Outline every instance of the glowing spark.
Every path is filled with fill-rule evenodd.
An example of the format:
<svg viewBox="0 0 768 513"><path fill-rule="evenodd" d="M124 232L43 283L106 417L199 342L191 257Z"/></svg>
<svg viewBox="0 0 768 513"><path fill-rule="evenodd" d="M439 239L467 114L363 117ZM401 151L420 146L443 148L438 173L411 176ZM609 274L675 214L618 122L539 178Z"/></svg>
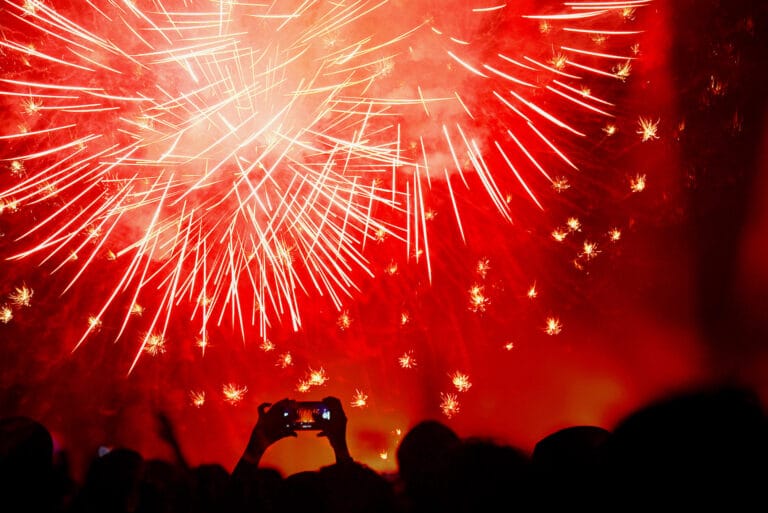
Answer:
<svg viewBox="0 0 768 513"><path fill-rule="evenodd" d="M585 241L583 245L582 250L580 256L587 260L591 260L601 252L597 248L597 243Z"/></svg>
<svg viewBox="0 0 768 513"><path fill-rule="evenodd" d="M570 231L576 232L580 231L582 226L580 221L578 218L572 217L566 221L566 223Z"/></svg>
<svg viewBox="0 0 768 513"><path fill-rule="evenodd" d="M553 188L556 192L561 193L567 190L571 187L569 182L567 178L563 177L557 177L552 183Z"/></svg>
<svg viewBox="0 0 768 513"><path fill-rule="evenodd" d="M260 349L265 352L269 352L275 350L276 348L275 344L266 338L265 340L263 340L261 344Z"/></svg>
<svg viewBox="0 0 768 513"><path fill-rule="evenodd" d="M31 304L31 299L35 292L24 284L20 287L16 287L14 291L10 293L8 297L11 302L16 306L21 307L29 307Z"/></svg>
<svg viewBox="0 0 768 513"><path fill-rule="evenodd" d="M97 331L102 327L102 321L99 317L95 316L90 316L88 319L88 329L90 332Z"/></svg>
<svg viewBox="0 0 768 513"><path fill-rule="evenodd" d="M293 358L290 352L287 352L280 355L276 364L278 366L284 369L293 365Z"/></svg>
<svg viewBox="0 0 768 513"><path fill-rule="evenodd" d="M11 171L14 175L18 175L24 172L24 163L18 160L15 160L11 162L10 167Z"/></svg>
<svg viewBox="0 0 768 513"><path fill-rule="evenodd" d="M458 371L456 371L451 377L452 383L456 389L460 392L465 392L471 388L472 384L470 381L469 376Z"/></svg>
<svg viewBox="0 0 768 513"><path fill-rule="evenodd" d="M204 332L203 334L196 339L196 346L200 349L202 354L205 355L206 348L207 349L210 345L210 343L208 337L207 332Z"/></svg>
<svg viewBox="0 0 768 513"><path fill-rule="evenodd" d="M166 350L166 343L165 339L162 335L158 334L147 334L145 341L144 349L149 355L156 356L160 354L164 354Z"/></svg>
<svg viewBox="0 0 768 513"><path fill-rule="evenodd" d="M417 363L413 356L412 352L406 352L397 359L401 367L405 369L410 369L416 367Z"/></svg>
<svg viewBox="0 0 768 513"><path fill-rule="evenodd" d="M224 400L230 404L234 405L242 401L245 395L248 390L247 386L239 386L235 384L230 383L226 384L222 387L222 392L224 396Z"/></svg>
<svg viewBox="0 0 768 513"><path fill-rule="evenodd" d="M352 319L347 310L344 310L339 316L336 323L340 330L345 331L350 327L352 323Z"/></svg>
<svg viewBox="0 0 768 513"><path fill-rule="evenodd" d="M130 314L136 316L142 316L145 310L143 306L139 304L135 303L131 306L130 310Z"/></svg>
<svg viewBox="0 0 768 513"><path fill-rule="evenodd" d="M533 299L537 297L538 295L538 291L536 287L536 283L534 283L528 290L526 295L529 299Z"/></svg>
<svg viewBox="0 0 768 513"><path fill-rule="evenodd" d="M441 393L441 401L440 408L442 412L447 418L451 418L460 411L460 407L457 396L454 394L445 393Z"/></svg>
<svg viewBox="0 0 768 513"><path fill-rule="evenodd" d="M367 402L368 396L358 389L355 392L350 406L360 408L367 406Z"/></svg>
<svg viewBox="0 0 768 513"><path fill-rule="evenodd" d="M613 71L615 77L622 81L626 81L629 77L631 73L632 69L631 62L627 61L624 63L618 64L612 68L612 73Z"/></svg>
<svg viewBox="0 0 768 513"><path fill-rule="evenodd" d="M296 389L298 392L305 393L309 391L311 389L312 385L307 381L301 380L298 384Z"/></svg>
<svg viewBox="0 0 768 513"><path fill-rule="evenodd" d="M17 211L18 206L16 202L15 201L11 201L5 202L0 201L0 214L2 214L7 211L8 212L13 212Z"/></svg>
<svg viewBox="0 0 768 513"><path fill-rule="evenodd" d="M617 128L615 124L609 123L602 129L604 133L608 135L608 136L612 136L617 132Z"/></svg>
<svg viewBox="0 0 768 513"><path fill-rule="evenodd" d="M554 336L560 334L562 330L562 325L559 319L554 317L550 317L546 319L546 324L544 330L546 334Z"/></svg>
<svg viewBox="0 0 768 513"><path fill-rule="evenodd" d="M22 102L22 107L24 111L27 115L33 115L38 113L42 107L42 101L34 99L33 97Z"/></svg>
<svg viewBox="0 0 768 513"><path fill-rule="evenodd" d="M403 327L409 324L411 318L409 312L405 311L404 311L400 313L400 326Z"/></svg>
<svg viewBox="0 0 768 513"><path fill-rule="evenodd" d="M557 54L551 58L551 63L553 68L557 70L563 70L567 62L567 56L563 54Z"/></svg>
<svg viewBox="0 0 768 513"><path fill-rule="evenodd" d="M385 461L388 460L389 456L388 451L383 451L379 452L379 457L380 459Z"/></svg>
<svg viewBox="0 0 768 513"><path fill-rule="evenodd" d="M309 369L309 373L308 383L312 386L320 386L325 384L328 380L325 369L321 368L317 370Z"/></svg>
<svg viewBox="0 0 768 513"><path fill-rule="evenodd" d="M559 228L556 228L551 234L551 236L558 242L563 242L566 238L568 234L568 232Z"/></svg>
<svg viewBox="0 0 768 513"><path fill-rule="evenodd" d="M552 28L551 24L548 21L544 20L539 23L539 29L540 33L545 35L551 32Z"/></svg>
<svg viewBox="0 0 768 513"><path fill-rule="evenodd" d="M642 192L646 187L646 174L639 174L634 177L630 179L630 188L632 192L637 193Z"/></svg>
<svg viewBox="0 0 768 513"><path fill-rule="evenodd" d="M190 391L190 397L192 405L198 408L202 407L205 403L206 395L204 391ZM226 391L225 394L226 396Z"/></svg>
<svg viewBox="0 0 768 513"><path fill-rule="evenodd" d="M622 17L626 21L634 21L636 17L636 8L632 7L625 7L621 9L620 13Z"/></svg>
<svg viewBox="0 0 768 513"><path fill-rule="evenodd" d="M515 346L513 342L512 343L511 341L504 344L504 348L508 351L509 351L513 350Z"/></svg>
<svg viewBox="0 0 768 513"><path fill-rule="evenodd" d="M0 322L6 324L10 322L13 318L13 312L12 308L7 305L2 305L0 308Z"/></svg>
<svg viewBox="0 0 768 513"><path fill-rule="evenodd" d="M638 121L639 129L636 133L642 136L642 141L645 142L652 140L659 139L658 132L658 127L660 120L653 121L647 118L640 117Z"/></svg>
<svg viewBox="0 0 768 513"><path fill-rule="evenodd" d="M620 240L622 236L622 231L618 228L612 228L614 229L610 230L608 235L610 240L613 242L616 242Z"/></svg>
<svg viewBox="0 0 768 513"><path fill-rule="evenodd" d="M478 261L475 269L477 274L483 279L485 279L490 268L490 262L488 258L483 258Z"/></svg>
<svg viewBox="0 0 768 513"><path fill-rule="evenodd" d="M398 273L398 266L396 262L392 261L385 267L384 271L386 275L393 276Z"/></svg>
<svg viewBox="0 0 768 513"><path fill-rule="evenodd" d="M469 291L469 309L474 312L485 312L490 302L490 299L485 296L484 291L484 287L480 285L473 285Z"/></svg>

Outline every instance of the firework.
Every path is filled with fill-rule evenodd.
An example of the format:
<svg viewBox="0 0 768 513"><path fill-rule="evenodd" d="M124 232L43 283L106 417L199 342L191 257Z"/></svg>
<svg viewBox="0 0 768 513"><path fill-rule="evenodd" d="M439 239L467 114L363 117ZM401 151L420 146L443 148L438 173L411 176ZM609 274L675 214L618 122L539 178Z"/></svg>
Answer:
<svg viewBox="0 0 768 513"><path fill-rule="evenodd" d="M543 211L549 192L566 193L579 169L570 149L592 135L615 132L610 89L628 79L638 52L632 22L647 1L553 3L561 11L541 16L507 4L459 3L460 12L383 1L258 3L200 0L89 1L72 7L69 2L5 0L0 45L1 162L6 176L0 191L0 214L14 227L2 254L12 261L32 259L67 277L63 293L96 279L100 290L78 347L111 317L116 340L123 336L132 318L146 312L148 325L130 369L143 354L162 354L167 330L182 304L186 304L206 348L206 327L228 320L244 334L248 326L257 324L266 349L268 328L277 320L289 322L294 331L302 327L302 297L323 296L339 311L338 328L346 331L352 321L342 304L358 291L358 277L375 275L366 255L369 245L387 240L401 244L403 255L425 264L429 281L432 276L429 224L437 215L428 198L442 193L461 239L465 239L460 197L466 191L481 197L507 222L521 203ZM482 313L490 301L479 284L470 291L470 309ZM642 140L656 139L658 123L641 117ZM28 305L30 296L17 291L9 297L14 305ZM491 25L510 37L488 37ZM552 232L557 241L578 228ZM488 271L487 262L477 267L482 278ZM384 273L398 273L395 262Z"/></svg>

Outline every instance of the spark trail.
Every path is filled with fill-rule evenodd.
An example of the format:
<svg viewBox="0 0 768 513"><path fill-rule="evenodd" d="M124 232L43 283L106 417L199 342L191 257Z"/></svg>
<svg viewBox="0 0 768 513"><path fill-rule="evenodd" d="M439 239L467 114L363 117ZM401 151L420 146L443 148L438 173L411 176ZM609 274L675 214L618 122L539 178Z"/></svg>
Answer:
<svg viewBox="0 0 768 513"><path fill-rule="evenodd" d="M0 143L4 179L0 188L0 212L13 226L11 243L1 249L10 262L33 258L53 272L67 272L66 292L96 278L104 284L78 347L115 311L120 318L116 339L122 337L136 312L145 312L150 322L131 367L166 333L181 304L188 304L203 348L208 326L228 320L241 331L257 323L263 338L275 320L288 320L295 331L301 328L303 296L324 296L338 309L357 292L358 275L375 275L366 256L367 246L386 237L400 242L406 255L425 260L430 274L429 194L445 187L459 234L465 238L458 196L476 195L511 222L518 199L543 210L549 193L575 176L579 165L564 148L603 130L613 118L613 103L592 91L611 93L626 80L636 57L634 15L650 1L553 3L544 14L531 14L527 6L487 2L431 3L363 0L331 2L289 0L267 3L197 0L90 0L85 2L4 0L0 33Z"/></svg>

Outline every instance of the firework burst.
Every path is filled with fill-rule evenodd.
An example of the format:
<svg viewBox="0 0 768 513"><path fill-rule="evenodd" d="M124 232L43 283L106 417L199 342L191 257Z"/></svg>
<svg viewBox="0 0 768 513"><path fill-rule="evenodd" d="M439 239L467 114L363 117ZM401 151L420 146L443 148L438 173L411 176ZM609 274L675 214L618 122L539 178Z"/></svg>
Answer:
<svg viewBox="0 0 768 513"><path fill-rule="evenodd" d="M429 199L450 206L459 236L465 238L459 198L465 190L480 196L508 222L520 203L544 210L548 194L567 191L579 168L569 148L614 124L613 103L601 95L627 79L637 58L635 12L650 1L556 3L557 12L539 15L508 4L462 3L463 13L383 1L257 3L201 0L89 1L75 5L65 1L4 0L0 44L0 108L4 121L0 136L4 180L0 192L0 212L10 227L2 253L12 261L31 259L67 276L64 293L93 277L105 262L111 266L90 317L101 327L116 312L118 340L140 307L150 322L131 368L143 353L153 354L180 305L187 304L207 345L207 326L228 320L244 334L247 326L256 324L265 343L272 322L287 320L295 331L301 327L303 296L324 296L338 311L357 290L359 276L374 275L366 255L367 246L387 239L399 243L405 256L425 262L431 280L429 221L436 216ZM657 122L642 124L643 140L655 139ZM478 311L488 304L485 296L474 295L471 302ZM347 329L352 319L343 312L338 327ZM91 324L76 346L95 331ZM10 300L17 305L25 298L17 293Z"/></svg>

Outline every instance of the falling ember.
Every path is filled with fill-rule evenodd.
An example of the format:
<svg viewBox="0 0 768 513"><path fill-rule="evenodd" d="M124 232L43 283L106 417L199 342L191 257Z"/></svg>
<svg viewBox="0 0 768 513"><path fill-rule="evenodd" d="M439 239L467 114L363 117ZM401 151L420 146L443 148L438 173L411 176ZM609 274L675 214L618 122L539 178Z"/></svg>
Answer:
<svg viewBox="0 0 768 513"><path fill-rule="evenodd" d="M358 389L355 391L353 399L350 403L352 407L361 408L366 406L367 402L368 396Z"/></svg>
<svg viewBox="0 0 768 513"><path fill-rule="evenodd" d="M260 349L265 352L269 352L275 350L276 348L275 344L269 340L267 339L268 340L263 340L260 346Z"/></svg>
<svg viewBox="0 0 768 513"><path fill-rule="evenodd" d="M411 319L410 314L406 311L404 311L400 313L400 321L399 323L401 327L403 327L409 324Z"/></svg>
<svg viewBox="0 0 768 513"><path fill-rule="evenodd" d="M138 304L134 303L131 307L130 312L131 315L137 316L141 316L144 312L144 307Z"/></svg>
<svg viewBox="0 0 768 513"><path fill-rule="evenodd" d="M280 355L277 361L276 365L284 369L293 365L293 358L290 352L287 352Z"/></svg>
<svg viewBox="0 0 768 513"><path fill-rule="evenodd" d="M484 291L484 287L480 285L473 285L469 291L469 309L474 312L485 312L491 300L485 296Z"/></svg>
<svg viewBox="0 0 768 513"><path fill-rule="evenodd" d="M483 258L478 261L476 268L476 273L483 279L485 279L490 269L490 262L488 258Z"/></svg>
<svg viewBox="0 0 768 513"><path fill-rule="evenodd" d="M563 177L559 177L554 180L552 184L552 187L556 192L561 193L567 191L571 187L569 182L567 178Z"/></svg>
<svg viewBox="0 0 768 513"><path fill-rule="evenodd" d="M145 339L144 346L144 351L153 356L156 356L160 354L164 354L166 350L166 342L164 336L157 334L148 334Z"/></svg>
<svg viewBox="0 0 768 513"><path fill-rule="evenodd" d="M233 405L238 403L243 400L244 397L248 390L247 386L239 386L231 383L229 384L225 384L222 388L222 392L224 396L224 400L229 403Z"/></svg>
<svg viewBox="0 0 768 513"><path fill-rule="evenodd" d="M309 369L309 377L307 381L310 386L320 386L325 384L328 380L325 370L321 367L319 370Z"/></svg>
<svg viewBox="0 0 768 513"><path fill-rule="evenodd" d="M13 311L10 307L6 305L2 305L0 308L0 322L6 324L10 322L13 318Z"/></svg>
<svg viewBox="0 0 768 513"><path fill-rule="evenodd" d="M209 347L210 343L208 337L206 333L203 334L197 338L196 342L196 346L200 349L202 354L205 355L205 350Z"/></svg>
<svg viewBox="0 0 768 513"><path fill-rule="evenodd" d="M546 319L546 324L544 329L545 333L552 336L560 334L562 330L562 325L559 319L554 317L550 317Z"/></svg>
<svg viewBox="0 0 768 513"><path fill-rule="evenodd" d="M552 231L551 235L554 240L558 242L563 242L566 238L568 234L568 232L559 228Z"/></svg>
<svg viewBox="0 0 768 513"><path fill-rule="evenodd" d="M610 123L605 126L602 130L605 134L609 136L613 136L617 132L617 128L615 124Z"/></svg>
<svg viewBox="0 0 768 513"><path fill-rule="evenodd" d="M598 248L597 243L585 241L583 245L582 250L579 255L586 260L591 260L601 252L596 248Z"/></svg>
<svg viewBox="0 0 768 513"><path fill-rule="evenodd" d="M528 290L526 294L529 299L533 299L537 297L538 296L538 292L536 287L536 283L534 283Z"/></svg>
<svg viewBox="0 0 768 513"><path fill-rule="evenodd" d="M445 393L441 393L441 401L440 408L443 414L450 419L460 411L458 399L455 394Z"/></svg>
<svg viewBox="0 0 768 513"><path fill-rule="evenodd" d="M349 314L349 312L345 310L339 316L336 323L340 330L344 331L350 327L352 323L352 319Z"/></svg>
<svg viewBox="0 0 768 513"><path fill-rule="evenodd" d="M102 326L102 320L95 316L90 316L88 319L88 328L90 331L94 331L99 330Z"/></svg>
<svg viewBox="0 0 768 513"><path fill-rule="evenodd" d="M34 294L34 291L25 285L20 286L22 287L16 287L14 291L10 293L8 297L11 302L16 306L21 307L27 307L31 306L31 299Z"/></svg>
<svg viewBox="0 0 768 513"><path fill-rule="evenodd" d="M616 65L612 70L616 77L617 78L625 82L629 77L631 73L632 69L631 62L629 61L624 62L624 63Z"/></svg>
<svg viewBox="0 0 768 513"><path fill-rule="evenodd" d="M379 452L379 458L384 461L388 460L389 459L389 455L388 451L384 450Z"/></svg>
<svg viewBox="0 0 768 513"><path fill-rule="evenodd" d="M622 236L622 233L620 229L616 228L613 229L608 232L609 239L613 242L616 242L620 240Z"/></svg>
<svg viewBox="0 0 768 513"><path fill-rule="evenodd" d="M570 231L576 232L581 231L581 227L582 227L581 223L579 219L574 217L572 217L568 219L566 223Z"/></svg>
<svg viewBox="0 0 768 513"><path fill-rule="evenodd" d="M460 392L465 392L471 388L472 384L469 379L469 376L458 371L456 371L451 377L452 383L456 389Z"/></svg>
<svg viewBox="0 0 768 513"><path fill-rule="evenodd" d="M660 120L654 121L648 118L640 117L638 121L639 128L636 133L640 135L643 142L659 139L658 132L658 127Z"/></svg>
<svg viewBox="0 0 768 513"><path fill-rule="evenodd" d="M509 351L513 350L515 346L513 342L508 342L504 344L504 348L508 351Z"/></svg>
<svg viewBox="0 0 768 513"><path fill-rule="evenodd" d="M400 366L405 369L410 369L416 367L417 363L413 356L412 352L407 352L400 356L398 360Z"/></svg>
<svg viewBox="0 0 768 513"><path fill-rule="evenodd" d="M632 192L637 193L644 191L646 187L646 174L639 174L634 177L630 179L630 188Z"/></svg>
<svg viewBox="0 0 768 513"><path fill-rule="evenodd" d="M296 390L301 393L305 393L309 391L312 387L311 383L307 381L301 380L297 385Z"/></svg>
<svg viewBox="0 0 768 513"><path fill-rule="evenodd" d="M190 391L190 398L192 405L198 408L204 406L206 396L204 391ZM226 391L225 394L226 396Z"/></svg>

